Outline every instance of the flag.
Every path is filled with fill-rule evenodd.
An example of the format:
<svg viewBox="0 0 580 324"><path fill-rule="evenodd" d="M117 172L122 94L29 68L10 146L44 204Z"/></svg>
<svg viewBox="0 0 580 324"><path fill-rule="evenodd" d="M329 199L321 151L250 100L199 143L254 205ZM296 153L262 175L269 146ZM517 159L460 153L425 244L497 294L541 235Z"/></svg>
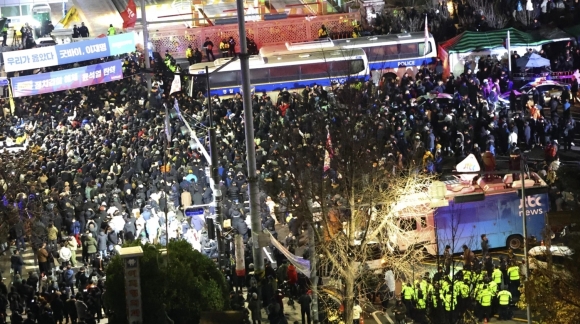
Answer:
<svg viewBox="0 0 580 324"><path fill-rule="evenodd" d="M165 108L165 116L164 120L165 124L165 131L168 143L171 143L171 128L169 115L168 110L166 105Z"/></svg>
<svg viewBox="0 0 580 324"><path fill-rule="evenodd" d="M123 20L123 28L131 28L135 26L137 19L136 10L136 6L134 0L129 0L126 9L120 14Z"/></svg>
<svg viewBox="0 0 580 324"><path fill-rule="evenodd" d="M79 17L79 13L76 7L72 6L68 11L66 15L59 21L59 24L61 24L63 28L68 28L70 24L74 22L79 22L83 20Z"/></svg>
<svg viewBox="0 0 580 324"><path fill-rule="evenodd" d="M13 97L12 89L12 85L11 83L8 87L9 93L9 99L10 111L12 115L14 114L15 110L15 105Z"/></svg>
<svg viewBox="0 0 580 324"><path fill-rule="evenodd" d="M172 83L170 91L170 95L176 92L180 92L181 90L181 82L180 75L178 75L176 74Z"/></svg>
<svg viewBox="0 0 580 324"><path fill-rule="evenodd" d="M179 100L175 99L174 104L174 108L176 111L179 116L180 114L180 109L178 105L178 101Z"/></svg>
<svg viewBox="0 0 580 324"><path fill-rule="evenodd" d="M425 19L424 36L424 51L423 55L426 55L428 50L429 36L428 26L428 22L427 15L425 15Z"/></svg>
<svg viewBox="0 0 580 324"><path fill-rule="evenodd" d="M510 78L511 77L512 65L511 57L510 40L510 31L508 30L507 32L506 45L508 60L508 70L510 74Z"/></svg>
<svg viewBox="0 0 580 324"><path fill-rule="evenodd" d="M330 169L330 162L332 158L334 153L333 151L331 137L331 136L329 131L327 127L327 136L325 153L324 160L324 169L323 167L324 172L325 172Z"/></svg>

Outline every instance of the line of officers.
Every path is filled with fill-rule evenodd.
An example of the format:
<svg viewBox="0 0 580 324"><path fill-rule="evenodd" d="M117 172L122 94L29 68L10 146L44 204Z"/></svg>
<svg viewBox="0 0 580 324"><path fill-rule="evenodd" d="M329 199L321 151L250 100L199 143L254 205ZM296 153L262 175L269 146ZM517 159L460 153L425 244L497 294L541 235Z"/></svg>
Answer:
<svg viewBox="0 0 580 324"><path fill-rule="evenodd" d="M481 321L485 319L489 320L497 313L500 320L509 320L513 316L510 307L515 299L519 298L520 274L519 266L514 263L503 272L497 264L492 271L480 270L476 271L462 270L456 273L454 281L440 268L431 281L428 272L423 278L416 280L414 286L410 283L403 285L401 292L401 298L406 309L406 315L418 323L432 323L451 324L462 318L474 316Z"/></svg>

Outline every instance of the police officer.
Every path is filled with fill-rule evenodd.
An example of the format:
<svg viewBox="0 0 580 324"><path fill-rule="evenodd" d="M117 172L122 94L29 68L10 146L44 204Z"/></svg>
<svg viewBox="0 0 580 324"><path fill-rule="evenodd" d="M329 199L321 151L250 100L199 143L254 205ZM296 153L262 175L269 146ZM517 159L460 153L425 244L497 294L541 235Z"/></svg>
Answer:
<svg viewBox="0 0 580 324"><path fill-rule="evenodd" d="M192 65L196 63L195 60L193 53L193 50L191 45L189 45L186 51L186 57L190 65Z"/></svg>
<svg viewBox="0 0 580 324"><path fill-rule="evenodd" d="M113 24L110 24L110 28L109 26L107 34L108 36L112 36L116 34L116 30L114 26L113 28Z"/></svg>
<svg viewBox="0 0 580 324"><path fill-rule="evenodd" d="M492 292L490 290L488 285L484 285L482 290L480 291L477 299L480 306L480 312L481 312L479 317L480 321L484 319L485 318L488 322L491 318L491 308L492 304L493 296Z"/></svg>
<svg viewBox="0 0 580 324"><path fill-rule="evenodd" d="M8 26L8 20L6 20L2 29L2 38L3 38L2 42L2 46L7 46L7 42Z"/></svg>
<svg viewBox="0 0 580 324"><path fill-rule="evenodd" d="M497 298L498 296L499 310L499 320L507 320L511 319L510 312L509 308L512 300L512 295L509 291L504 289L499 292Z"/></svg>
<svg viewBox="0 0 580 324"><path fill-rule="evenodd" d="M415 287L415 293L414 298L416 310L414 313L415 316L413 317L419 324L427 322L426 316L427 298L427 294L426 290L421 287L420 283L417 283Z"/></svg>
<svg viewBox="0 0 580 324"><path fill-rule="evenodd" d="M499 267L499 265L495 265L495 268L493 272L492 273L492 281L495 282L499 289L500 287L501 289L503 278L503 274Z"/></svg>
<svg viewBox="0 0 580 324"><path fill-rule="evenodd" d="M408 317L411 317L412 312L414 307L413 306L413 300L415 293L415 292L411 284L412 283L408 283L401 289L401 294L403 298L403 302L406 308Z"/></svg>
<svg viewBox="0 0 580 324"><path fill-rule="evenodd" d="M451 324L451 323L455 323L455 317L456 319L455 312L457 301L456 296L450 291L445 292L441 297L445 310L445 319L444 323Z"/></svg>
<svg viewBox="0 0 580 324"><path fill-rule="evenodd" d="M510 266L507 270L507 272L509 279L508 288L513 297L519 297L518 290L520 283L519 266L514 262L512 262Z"/></svg>

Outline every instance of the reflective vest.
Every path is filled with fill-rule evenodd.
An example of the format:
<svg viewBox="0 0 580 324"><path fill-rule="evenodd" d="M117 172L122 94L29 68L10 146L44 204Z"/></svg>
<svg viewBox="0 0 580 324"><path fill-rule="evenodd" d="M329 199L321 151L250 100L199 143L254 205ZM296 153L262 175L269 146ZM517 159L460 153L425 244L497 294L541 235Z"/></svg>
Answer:
<svg viewBox="0 0 580 324"><path fill-rule="evenodd" d="M488 288L493 295L496 295L497 293L498 285L495 281L491 281L489 284L489 288Z"/></svg>
<svg viewBox="0 0 580 324"><path fill-rule="evenodd" d="M487 306L491 306L493 294L487 289L484 289L480 292L478 300L481 305L482 306L486 307Z"/></svg>
<svg viewBox="0 0 580 324"><path fill-rule="evenodd" d="M114 26L113 28L112 26L108 28L108 36L111 36L116 34L116 30Z"/></svg>
<svg viewBox="0 0 580 324"><path fill-rule="evenodd" d="M442 299L445 306L445 310L448 311L452 311L454 310L457 303L457 302L456 298L452 298L454 297L450 294L446 294Z"/></svg>
<svg viewBox="0 0 580 324"><path fill-rule="evenodd" d="M462 298L468 298L469 296L469 287L466 283L462 282L457 283L460 285L460 294Z"/></svg>
<svg viewBox="0 0 580 324"><path fill-rule="evenodd" d="M510 301L512 297L511 293L507 290L503 290L498 293L499 305L505 306L509 305Z"/></svg>
<svg viewBox="0 0 580 324"><path fill-rule="evenodd" d="M219 44L220 50L228 50L229 48L229 44L225 42L220 42L220 46Z"/></svg>
<svg viewBox="0 0 580 324"><path fill-rule="evenodd" d="M190 58L193 57L193 50L191 48L187 48L186 53L186 58Z"/></svg>
<svg viewBox="0 0 580 324"><path fill-rule="evenodd" d="M426 307L426 296L422 296L425 298L421 299L417 299L416 302L416 308L419 309L425 309Z"/></svg>
<svg viewBox="0 0 580 324"><path fill-rule="evenodd" d="M492 279L495 283L500 284L502 283L502 278L503 274L501 270L499 269L494 269L494 270L492 274Z"/></svg>
<svg viewBox="0 0 580 324"><path fill-rule="evenodd" d="M403 296L403 299L408 300L412 300L414 295L414 289L411 287L407 286L403 287L403 288L401 292Z"/></svg>
<svg viewBox="0 0 580 324"><path fill-rule="evenodd" d="M463 276L464 280L468 280L466 281L471 282L472 276L472 275L471 271L467 270L463 270Z"/></svg>
<svg viewBox="0 0 580 324"><path fill-rule="evenodd" d="M519 267L517 266L512 266L508 268L507 272L510 280L513 281L518 280L520 279L519 272Z"/></svg>
<svg viewBox="0 0 580 324"><path fill-rule="evenodd" d="M431 300L433 304L433 306L435 309L438 305L438 301L439 295L434 293L431 296Z"/></svg>
<svg viewBox="0 0 580 324"><path fill-rule="evenodd" d="M318 32L318 34L320 38L325 37L329 36L328 35L326 30L322 28L320 28Z"/></svg>

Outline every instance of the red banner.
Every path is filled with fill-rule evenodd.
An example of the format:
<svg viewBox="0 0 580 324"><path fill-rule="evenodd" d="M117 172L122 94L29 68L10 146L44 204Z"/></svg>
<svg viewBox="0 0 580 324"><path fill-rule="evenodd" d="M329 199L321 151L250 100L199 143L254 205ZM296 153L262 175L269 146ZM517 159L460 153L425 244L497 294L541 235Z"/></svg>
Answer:
<svg viewBox="0 0 580 324"><path fill-rule="evenodd" d="M136 6L134 0L129 0L127 7L121 14L121 16L123 20L123 28L130 28L135 26L137 18L136 11Z"/></svg>

